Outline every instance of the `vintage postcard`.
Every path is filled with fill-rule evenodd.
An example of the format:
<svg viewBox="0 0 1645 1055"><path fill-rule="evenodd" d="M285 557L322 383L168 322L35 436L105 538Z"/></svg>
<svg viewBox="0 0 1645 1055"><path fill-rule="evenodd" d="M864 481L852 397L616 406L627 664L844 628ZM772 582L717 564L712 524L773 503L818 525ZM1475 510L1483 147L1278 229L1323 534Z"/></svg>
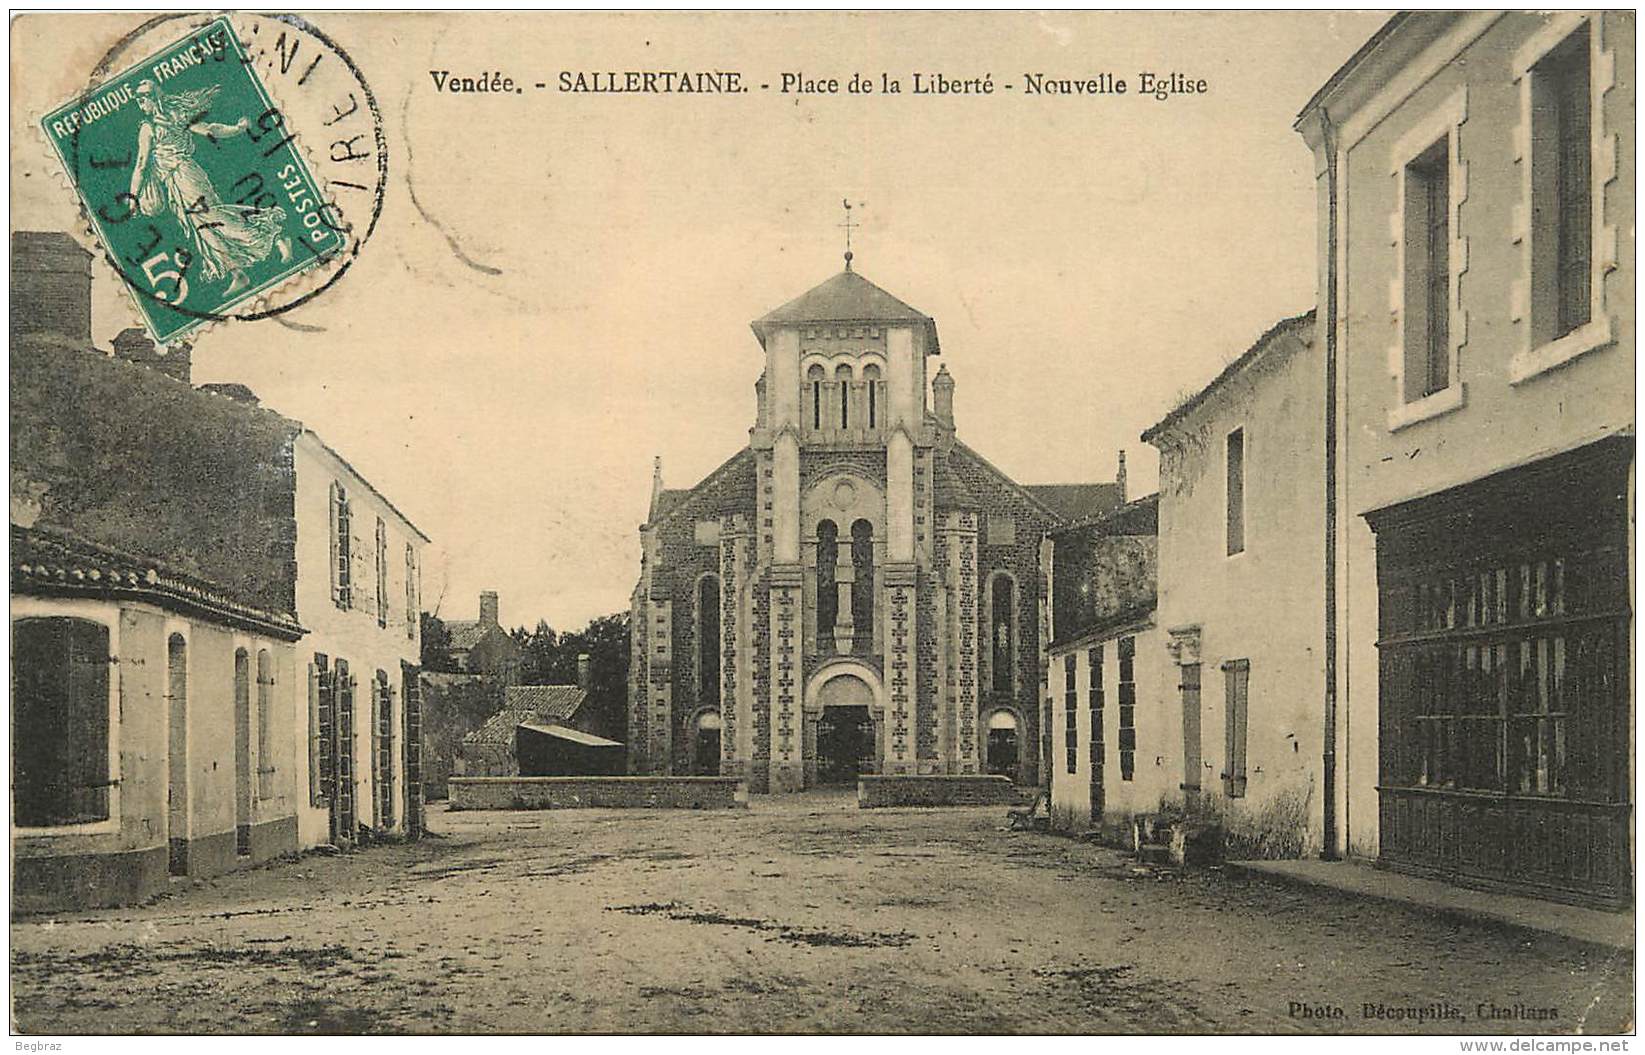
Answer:
<svg viewBox="0 0 1645 1055"><path fill-rule="evenodd" d="M1432 1050L1626 1052L1636 1025L1636 64L1634 11L24 13L10 20L10 1021L19 1050L69 1050L95 1036L628 1034L1027 1035L1394 1037Z"/></svg>

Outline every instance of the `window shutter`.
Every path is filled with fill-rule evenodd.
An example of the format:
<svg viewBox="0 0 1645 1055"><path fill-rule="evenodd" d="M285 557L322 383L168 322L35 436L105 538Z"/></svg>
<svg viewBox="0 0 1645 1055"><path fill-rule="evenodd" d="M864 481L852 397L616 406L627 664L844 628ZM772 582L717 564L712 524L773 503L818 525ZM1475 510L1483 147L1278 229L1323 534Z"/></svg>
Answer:
<svg viewBox="0 0 1645 1055"><path fill-rule="evenodd" d="M328 505L329 519L329 551L330 555L329 570L331 596L334 604L342 604L341 592L342 584L339 574L340 560L340 541L342 537L339 508L340 504L339 486L335 481L330 484Z"/></svg>
<svg viewBox="0 0 1645 1055"><path fill-rule="evenodd" d="M309 800L311 805L317 804L320 798L320 718L319 714L320 688L320 675L315 664L310 662L307 669L308 737L308 768Z"/></svg>
<svg viewBox="0 0 1645 1055"><path fill-rule="evenodd" d="M1224 664L1226 713L1225 718L1225 771L1223 775L1226 794L1231 798L1245 797L1247 781L1246 764L1247 742L1247 709L1249 663L1244 660L1232 660Z"/></svg>

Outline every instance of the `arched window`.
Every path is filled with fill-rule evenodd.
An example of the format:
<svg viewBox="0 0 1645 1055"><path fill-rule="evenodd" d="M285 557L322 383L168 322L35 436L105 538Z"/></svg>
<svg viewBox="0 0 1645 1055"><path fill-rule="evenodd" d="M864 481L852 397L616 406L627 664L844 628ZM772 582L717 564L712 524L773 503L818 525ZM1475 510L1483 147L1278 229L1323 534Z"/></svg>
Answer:
<svg viewBox="0 0 1645 1055"><path fill-rule="evenodd" d="M699 704L717 704L720 699L720 625L721 586L718 578L710 573L702 577L698 583L697 612L698 691L697 697Z"/></svg>
<svg viewBox="0 0 1645 1055"><path fill-rule="evenodd" d="M825 519L819 523L817 536L816 599L816 617L818 649L825 653L832 653L834 640L834 626L838 613L838 596L835 573L838 550L838 528L834 521Z"/></svg>
<svg viewBox="0 0 1645 1055"><path fill-rule="evenodd" d="M826 377L826 373L821 365L813 365L809 370L807 376L812 407L812 429L820 429L822 420L822 393Z"/></svg>
<svg viewBox="0 0 1645 1055"><path fill-rule="evenodd" d="M857 647L854 651L866 653L872 651L873 600L874 596L873 567L873 526L865 519L858 519L851 526L851 555L854 574L852 589L852 619Z"/></svg>
<svg viewBox="0 0 1645 1055"><path fill-rule="evenodd" d="M990 640L992 663L992 689L998 698L1009 698L1014 690L1014 664L1017 633L1016 620L1015 583L1007 574L999 573L992 580L992 600Z"/></svg>
<svg viewBox="0 0 1645 1055"><path fill-rule="evenodd" d="M842 429L849 428L850 424L850 417L849 412L852 381L851 368L843 364L836 368L835 376L839 387L839 424Z"/></svg>
<svg viewBox="0 0 1645 1055"><path fill-rule="evenodd" d="M108 627L81 618L26 618L13 623L13 696L12 711L13 823L31 827L78 824L110 818L109 723L110 719Z"/></svg>
<svg viewBox="0 0 1645 1055"><path fill-rule="evenodd" d="M863 371L867 409L867 427L871 430L879 427L879 389L881 374L880 368L875 364L870 364L864 367Z"/></svg>
<svg viewBox="0 0 1645 1055"><path fill-rule="evenodd" d="M236 649L233 660L235 733L234 740L235 781L236 849L240 856L250 855L252 779L251 740L251 678L249 654L245 648Z"/></svg>
<svg viewBox="0 0 1645 1055"><path fill-rule="evenodd" d="M273 797L272 781L275 772L274 761L274 739L271 729L273 717L272 692L274 679L271 654L266 648L257 652L256 673L256 710L258 789L258 798L267 799Z"/></svg>

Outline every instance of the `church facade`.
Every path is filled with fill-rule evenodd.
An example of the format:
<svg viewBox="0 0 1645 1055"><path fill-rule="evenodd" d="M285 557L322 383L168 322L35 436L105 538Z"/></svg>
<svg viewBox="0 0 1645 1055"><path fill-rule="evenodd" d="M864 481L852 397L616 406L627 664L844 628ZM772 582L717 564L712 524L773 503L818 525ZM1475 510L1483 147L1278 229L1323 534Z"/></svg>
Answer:
<svg viewBox="0 0 1645 1055"><path fill-rule="evenodd" d="M691 489L664 489L659 460L642 541L642 568L633 597L628 731L629 771L634 774L716 774L741 777L755 793L854 782L858 775L1003 774L1025 784L1039 781L1044 742L1043 630L1050 529L1113 508L1124 500L1123 474L1112 484L1021 486L991 465L955 435L952 376L929 365L940 350L935 322L852 271L848 255L845 271L751 324L765 355L749 444Z"/></svg>

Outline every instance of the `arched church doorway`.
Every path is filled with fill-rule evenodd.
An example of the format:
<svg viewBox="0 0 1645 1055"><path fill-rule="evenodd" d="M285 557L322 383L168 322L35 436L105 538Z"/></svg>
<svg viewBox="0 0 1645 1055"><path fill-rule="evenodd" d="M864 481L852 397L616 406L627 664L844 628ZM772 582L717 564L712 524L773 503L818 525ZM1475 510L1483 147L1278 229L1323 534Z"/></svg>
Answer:
<svg viewBox="0 0 1645 1055"><path fill-rule="evenodd" d="M718 711L704 711L697 717L695 733L694 774L701 776L720 776L722 719Z"/></svg>
<svg viewBox="0 0 1645 1055"><path fill-rule="evenodd" d="M988 719L987 770L989 774L1007 776L1016 781L1020 760L1020 741L1017 717L1012 712L1004 710L994 712Z"/></svg>
<svg viewBox="0 0 1645 1055"><path fill-rule="evenodd" d="M824 682L817 691L821 712L817 727L817 777L820 784L853 784L860 775L877 770L876 725L872 713L875 698L873 689L856 674L841 673Z"/></svg>

